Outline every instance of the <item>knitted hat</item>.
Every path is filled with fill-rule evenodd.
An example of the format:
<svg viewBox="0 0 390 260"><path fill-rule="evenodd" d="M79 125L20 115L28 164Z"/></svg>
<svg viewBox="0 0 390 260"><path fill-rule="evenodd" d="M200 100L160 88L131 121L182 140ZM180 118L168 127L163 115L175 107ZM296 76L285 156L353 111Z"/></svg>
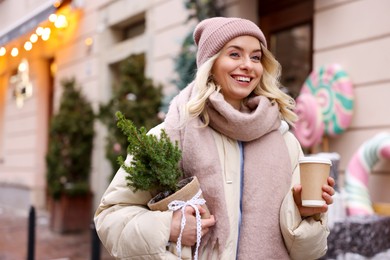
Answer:
<svg viewBox="0 0 390 260"><path fill-rule="evenodd" d="M197 58L197 66L199 67L206 61L221 50L226 43L239 36L247 35L256 37L266 48L267 44L263 33L257 25L251 21L245 19L239 18L216 17L212 18L206 19L199 23L195 29L193 36L195 42L198 47Z"/></svg>

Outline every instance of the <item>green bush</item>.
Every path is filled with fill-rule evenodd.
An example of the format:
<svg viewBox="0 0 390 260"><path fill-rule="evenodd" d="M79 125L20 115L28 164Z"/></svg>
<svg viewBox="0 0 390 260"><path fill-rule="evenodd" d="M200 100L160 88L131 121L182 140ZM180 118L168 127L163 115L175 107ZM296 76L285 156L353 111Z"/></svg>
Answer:
<svg viewBox="0 0 390 260"><path fill-rule="evenodd" d="M67 79L62 81L63 91L58 112L51 119L49 131L49 145L46 157L47 182L48 192L53 198L58 199L64 193L71 195L78 195L90 192L89 178L91 169L91 158L93 146L94 128L94 115L93 110L90 104L82 95L80 90L76 89L76 83L75 79Z"/></svg>
<svg viewBox="0 0 390 260"><path fill-rule="evenodd" d="M116 125L115 112L120 111L138 127L143 126L148 129L150 129L162 121L158 116L162 98L162 86L155 86L151 80L145 77L144 73L145 67L145 58L143 54L138 55L133 55L119 63L119 73L118 84L114 85L112 97L107 104L100 105L99 118L107 127L108 131L105 148L106 157L109 161L112 167L112 173L111 178L113 177L118 168L117 157L126 155L127 139Z"/></svg>

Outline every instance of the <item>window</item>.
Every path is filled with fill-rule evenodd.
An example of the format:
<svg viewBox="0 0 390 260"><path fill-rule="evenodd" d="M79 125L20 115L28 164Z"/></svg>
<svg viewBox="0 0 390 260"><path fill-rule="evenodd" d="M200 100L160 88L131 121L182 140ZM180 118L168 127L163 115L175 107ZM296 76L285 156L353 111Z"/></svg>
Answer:
<svg viewBox="0 0 390 260"><path fill-rule="evenodd" d="M135 37L141 35L145 32L145 21L144 19L142 20L131 24L123 28L123 39L127 39Z"/></svg>
<svg viewBox="0 0 390 260"><path fill-rule="evenodd" d="M115 42L119 42L139 36L145 33L146 27L145 13L141 13L131 17L128 19L117 24L111 28L112 35L114 36Z"/></svg>
<svg viewBox="0 0 390 260"><path fill-rule="evenodd" d="M282 67L281 83L285 90L294 98L298 96L301 88L305 80L309 74L312 68L312 25L314 9L312 0L281 0L276 2L271 0L263 0L259 2L260 21L260 25L268 41L268 47L280 63Z"/></svg>
<svg viewBox="0 0 390 260"><path fill-rule="evenodd" d="M304 25L295 26L289 29L283 30L272 34L270 38L270 49L282 66L282 70L281 83L283 87L287 88L288 92L292 97L296 98L299 94L301 87L311 70L311 61L312 57L311 44L311 24L302 24Z"/></svg>

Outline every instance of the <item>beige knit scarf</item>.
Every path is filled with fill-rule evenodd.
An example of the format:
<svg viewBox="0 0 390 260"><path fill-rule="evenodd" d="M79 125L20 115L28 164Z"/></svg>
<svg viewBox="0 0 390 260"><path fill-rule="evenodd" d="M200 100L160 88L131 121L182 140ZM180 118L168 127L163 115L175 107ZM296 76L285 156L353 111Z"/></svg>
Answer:
<svg viewBox="0 0 390 260"><path fill-rule="evenodd" d="M207 105L207 110L210 116L210 127L226 136L243 142L244 152L244 165L242 203L242 221L240 230L238 259L288 259L288 254L284 245L279 225L279 212L282 201L290 186L292 172L287 147L282 135L278 130L280 123L278 106L270 102L266 97L258 96L249 99L246 105L240 111L236 110L224 100L222 94L215 92L209 98ZM204 197L211 213L215 215L217 221L215 226L207 235L202 238L201 249L207 248L211 251L218 243L219 250L223 250L227 238L229 234L229 223L225 198L222 179L222 171L216 145L209 127L199 127L202 123L200 119L193 119L180 129L180 117L184 105L195 93L195 89L191 83L172 102L165 121L165 127L168 134L173 140L178 140L182 151L182 167L186 176L196 175L199 179Z"/></svg>

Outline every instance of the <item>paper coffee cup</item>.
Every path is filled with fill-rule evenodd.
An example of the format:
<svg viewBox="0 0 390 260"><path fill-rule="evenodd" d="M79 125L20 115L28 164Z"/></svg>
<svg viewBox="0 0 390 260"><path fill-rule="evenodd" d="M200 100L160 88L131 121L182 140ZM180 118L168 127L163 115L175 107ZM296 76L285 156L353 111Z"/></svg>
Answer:
<svg viewBox="0 0 390 260"><path fill-rule="evenodd" d="M322 186L327 183L327 179L330 173L330 168L332 164L330 160L326 158L314 157L303 157L299 159L300 171L300 179L302 187L302 191L301 195L302 199L302 206L309 207L320 207L326 204L322 197Z"/></svg>

